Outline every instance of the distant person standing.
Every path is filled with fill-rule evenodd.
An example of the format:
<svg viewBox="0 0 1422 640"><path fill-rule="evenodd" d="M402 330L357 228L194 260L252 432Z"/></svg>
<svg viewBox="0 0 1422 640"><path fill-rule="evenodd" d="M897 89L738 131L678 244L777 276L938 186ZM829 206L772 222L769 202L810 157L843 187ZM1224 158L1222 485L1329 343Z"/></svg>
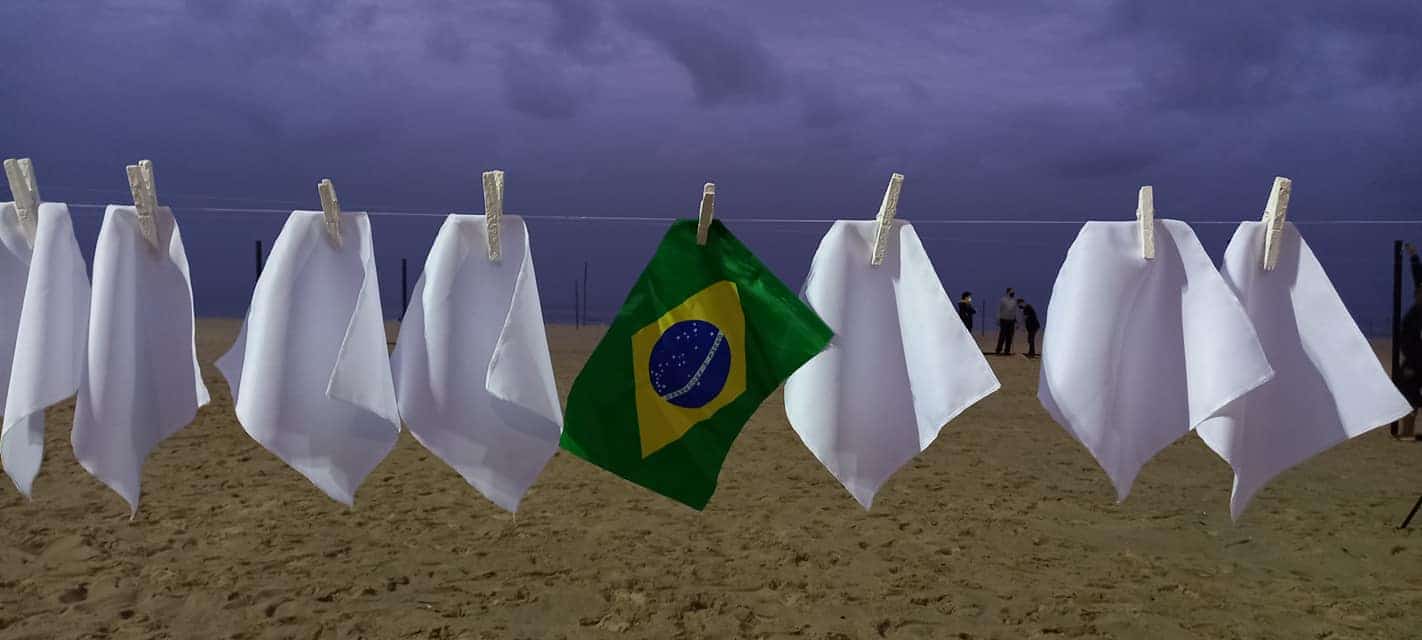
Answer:
<svg viewBox="0 0 1422 640"><path fill-rule="evenodd" d="M1402 419L1398 437L1422 439L1422 435L1416 434L1417 409L1422 408L1422 264L1419 260L1417 248L1408 242L1406 249L1408 253L1414 285L1414 304L1403 316L1401 323L1398 347L1402 356L1400 370L1396 376L1398 388L1414 409L1412 413Z"/></svg>
<svg viewBox="0 0 1422 640"><path fill-rule="evenodd" d="M1008 288L1005 295L999 301L998 313L999 331L997 344L994 354L999 355L1010 355L1012 351L1012 344L1015 331L1017 311L1017 302L1013 288Z"/></svg>
<svg viewBox="0 0 1422 640"><path fill-rule="evenodd" d="M1028 346L1028 350L1025 355L1029 358L1034 358L1038 356L1036 349L1036 336L1041 327L1036 310L1024 300L1019 299L1019 303L1023 319L1023 324L1027 334Z"/></svg>
<svg viewBox="0 0 1422 640"><path fill-rule="evenodd" d="M965 291L962 295L958 304L958 313L964 324L971 334L973 325L973 316L977 313L971 297L971 292Z"/></svg>

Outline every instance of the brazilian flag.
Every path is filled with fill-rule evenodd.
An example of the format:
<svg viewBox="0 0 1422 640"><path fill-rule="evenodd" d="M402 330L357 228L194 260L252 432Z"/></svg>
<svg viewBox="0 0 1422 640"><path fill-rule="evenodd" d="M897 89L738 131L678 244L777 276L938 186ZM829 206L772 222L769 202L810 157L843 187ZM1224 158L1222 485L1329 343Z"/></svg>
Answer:
<svg viewBox="0 0 1422 640"><path fill-rule="evenodd" d="M761 403L794 371L825 348L833 334L827 325L718 221L712 221L705 246L696 244L697 220L681 220L672 225L604 336L575 380L568 399L561 447L622 477L700 510L713 494L721 466L736 436Z"/></svg>

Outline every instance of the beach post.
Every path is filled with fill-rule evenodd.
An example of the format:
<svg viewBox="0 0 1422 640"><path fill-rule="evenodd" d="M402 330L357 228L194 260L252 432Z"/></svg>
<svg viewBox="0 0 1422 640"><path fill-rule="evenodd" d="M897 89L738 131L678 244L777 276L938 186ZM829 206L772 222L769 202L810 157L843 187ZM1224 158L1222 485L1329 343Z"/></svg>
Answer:
<svg viewBox="0 0 1422 640"><path fill-rule="evenodd" d="M259 280L263 269L263 244L261 240L255 240L255 272L256 280Z"/></svg>
<svg viewBox="0 0 1422 640"><path fill-rule="evenodd" d="M402 321L408 308L408 289L407 266L407 259L402 257L401 260L401 281L402 311L399 319Z"/></svg>
<svg viewBox="0 0 1422 640"><path fill-rule="evenodd" d="M1401 529L1406 529L1414 517L1422 506L1422 496L1420 496L1404 520L1398 528Z"/></svg>
<svg viewBox="0 0 1422 640"><path fill-rule="evenodd" d="M1391 364L1390 373L1394 384L1398 383L1401 367L1401 354L1399 342L1401 334L1402 296L1402 283L1403 241L1395 240L1393 244L1393 269L1391 347ZM1396 421L1390 425L1391 435L1396 436L1400 433L1400 423Z"/></svg>

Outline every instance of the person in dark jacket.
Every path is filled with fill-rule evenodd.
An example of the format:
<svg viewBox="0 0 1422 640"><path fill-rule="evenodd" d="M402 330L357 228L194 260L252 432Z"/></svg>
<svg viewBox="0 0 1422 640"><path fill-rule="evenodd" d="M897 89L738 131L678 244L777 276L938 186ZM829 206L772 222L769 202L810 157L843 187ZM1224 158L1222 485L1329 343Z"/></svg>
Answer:
<svg viewBox="0 0 1422 640"><path fill-rule="evenodd" d="M1025 355L1029 358L1034 358L1038 356L1036 349L1036 337L1041 327L1036 310L1024 300L1019 299L1019 306L1023 320L1023 324L1027 334L1028 350Z"/></svg>
<svg viewBox="0 0 1422 640"><path fill-rule="evenodd" d="M973 316L977 313L971 297L971 292L965 291L962 295L957 306L959 315L967 329L971 334L973 326Z"/></svg>
<svg viewBox="0 0 1422 640"><path fill-rule="evenodd" d="M998 318L999 326L998 339L994 353L996 355L1011 355L1018 311L1015 293L1012 288L1007 288L1006 293L999 301L998 308Z"/></svg>
<svg viewBox="0 0 1422 640"><path fill-rule="evenodd" d="M1416 247L1409 243L1405 246L1408 253L1414 287L1414 304L1402 317L1398 345L1401 356L1401 365L1396 377L1396 384L1399 390L1414 408L1413 412L1403 419L1398 437L1422 439L1416 431L1417 409L1422 408L1422 263L1419 259Z"/></svg>

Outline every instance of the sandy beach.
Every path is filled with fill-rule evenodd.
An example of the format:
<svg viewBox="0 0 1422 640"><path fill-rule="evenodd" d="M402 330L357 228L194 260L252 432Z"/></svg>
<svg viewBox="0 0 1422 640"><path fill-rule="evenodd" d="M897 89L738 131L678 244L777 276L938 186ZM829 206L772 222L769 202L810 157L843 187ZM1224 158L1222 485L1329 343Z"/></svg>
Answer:
<svg viewBox="0 0 1422 640"><path fill-rule="evenodd" d="M866 513L815 460L790 429L778 394L764 405L733 448L709 508L698 513L565 454L555 455L516 516L499 511L405 433L396 449L367 480L352 511L329 499L249 438L236 422L229 390L211 363L234 340L237 320L202 320L199 353L213 398L194 423L162 445L145 467L143 505L132 522L121 499L81 470L69 446L73 402L49 411L45 460L30 503L6 481L0 487L0 639L126 638L338 639L469 638L1150 638L1329 639L1422 637L1422 521L1406 532L1395 528L1422 489L1422 445L1396 442L1381 428L1284 474L1261 493L1237 526L1228 517L1231 470L1191 434L1148 463L1123 505L1091 457L1043 412L1036 399L1037 362L1020 357L989 358L1004 387L951 424L930 449L892 478ZM561 393L566 394L601 330L556 326L549 333Z"/></svg>

